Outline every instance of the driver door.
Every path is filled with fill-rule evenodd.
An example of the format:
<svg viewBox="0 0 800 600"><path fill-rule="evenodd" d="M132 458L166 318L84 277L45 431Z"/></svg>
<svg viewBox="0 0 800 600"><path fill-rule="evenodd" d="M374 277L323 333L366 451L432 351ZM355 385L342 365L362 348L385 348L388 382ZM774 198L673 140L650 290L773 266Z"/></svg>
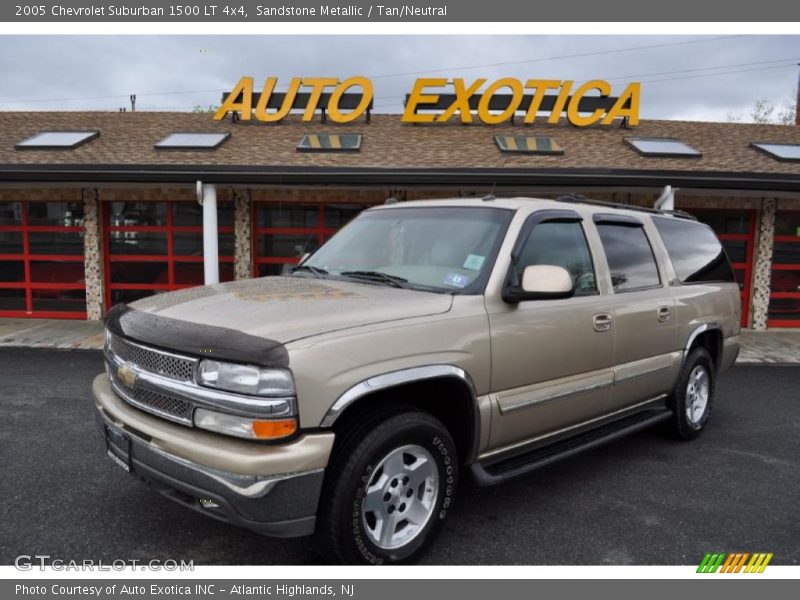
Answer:
<svg viewBox="0 0 800 600"><path fill-rule="evenodd" d="M572 277L576 293L568 299L522 301L516 304L496 303L489 309L492 355L493 415L489 448L499 449L570 426L603 414L607 409L613 377L614 332L611 326L611 305L609 297L599 293L594 264L581 216L572 210L549 210L532 213L522 228L513 252L520 257L515 267L519 279L528 265L552 265L564 267Z"/></svg>

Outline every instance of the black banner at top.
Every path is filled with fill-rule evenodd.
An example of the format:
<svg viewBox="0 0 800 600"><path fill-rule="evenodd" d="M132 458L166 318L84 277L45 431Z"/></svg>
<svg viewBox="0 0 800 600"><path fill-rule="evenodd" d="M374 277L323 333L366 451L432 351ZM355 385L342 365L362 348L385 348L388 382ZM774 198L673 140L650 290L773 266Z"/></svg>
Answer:
<svg viewBox="0 0 800 600"><path fill-rule="evenodd" d="M671 0L667 2L643 2L639 0L573 0L569 2L502 0L430 0L426 2L411 3L394 0L380 0L376 3L365 0L352 0L347 3L333 3L305 0L288 0L281 2L266 0L188 0L172 3L155 0L35 0L0 4L0 21L9 22L308 22L320 23L363 22L387 23L410 22L736 22L787 22L800 21L800 3L783 0L762 0L756 3L739 0Z"/></svg>

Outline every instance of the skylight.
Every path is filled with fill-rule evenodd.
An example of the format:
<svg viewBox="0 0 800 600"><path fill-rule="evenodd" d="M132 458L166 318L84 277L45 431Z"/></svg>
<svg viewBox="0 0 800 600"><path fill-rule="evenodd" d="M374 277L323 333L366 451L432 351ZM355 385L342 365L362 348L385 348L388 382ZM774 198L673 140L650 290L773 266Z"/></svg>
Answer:
<svg viewBox="0 0 800 600"><path fill-rule="evenodd" d="M698 157L702 156L701 152L689 145L677 139L671 138L624 138L625 143L643 156L651 157Z"/></svg>
<svg viewBox="0 0 800 600"><path fill-rule="evenodd" d="M207 150L216 149L230 137L230 133L204 133L182 132L177 132L169 135L165 138L155 144L155 149L192 150Z"/></svg>
<svg viewBox="0 0 800 600"><path fill-rule="evenodd" d="M90 131L44 131L39 133L16 144L16 149L42 149L46 150L59 149L72 149L91 141L99 136L99 131L94 130Z"/></svg>
<svg viewBox="0 0 800 600"><path fill-rule="evenodd" d="M757 142L752 142L751 146L775 159L782 161L800 161L800 144L779 143Z"/></svg>
<svg viewBox="0 0 800 600"><path fill-rule="evenodd" d="M362 134L337 134L322 133L318 134L304 134L296 150L303 151L359 151L361 146Z"/></svg>
<svg viewBox="0 0 800 600"><path fill-rule="evenodd" d="M509 152L548 155L561 155L565 152L553 139L548 136L540 135L495 135L494 138L496 144L502 152Z"/></svg>

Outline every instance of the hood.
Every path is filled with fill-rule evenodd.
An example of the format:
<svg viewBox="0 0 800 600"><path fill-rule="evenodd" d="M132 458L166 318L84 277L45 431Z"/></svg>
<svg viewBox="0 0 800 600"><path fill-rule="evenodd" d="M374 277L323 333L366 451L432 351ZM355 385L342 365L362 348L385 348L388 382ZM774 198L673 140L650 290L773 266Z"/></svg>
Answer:
<svg viewBox="0 0 800 600"><path fill-rule="evenodd" d="M166 294L160 294L137 301L130 305L132 309L170 319L233 330L284 344L307 337L360 326L444 313L451 308L453 296L364 283L296 277L267 277L256 279L192 288Z"/></svg>

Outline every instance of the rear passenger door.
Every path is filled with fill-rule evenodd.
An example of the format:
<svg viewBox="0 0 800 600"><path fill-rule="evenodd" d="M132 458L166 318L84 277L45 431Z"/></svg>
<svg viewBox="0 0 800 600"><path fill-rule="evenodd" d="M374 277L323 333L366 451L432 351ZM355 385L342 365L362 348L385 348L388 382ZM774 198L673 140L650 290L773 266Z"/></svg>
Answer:
<svg viewBox="0 0 800 600"><path fill-rule="evenodd" d="M605 254L613 291L611 303L611 326L614 331L614 381L610 409L621 409L669 392L673 381L673 374L680 362L680 353L675 351L677 342L677 322L675 300L666 282L666 274L659 268L651 239L655 232L647 232L651 225L636 217L624 215L597 213L593 218Z"/></svg>

